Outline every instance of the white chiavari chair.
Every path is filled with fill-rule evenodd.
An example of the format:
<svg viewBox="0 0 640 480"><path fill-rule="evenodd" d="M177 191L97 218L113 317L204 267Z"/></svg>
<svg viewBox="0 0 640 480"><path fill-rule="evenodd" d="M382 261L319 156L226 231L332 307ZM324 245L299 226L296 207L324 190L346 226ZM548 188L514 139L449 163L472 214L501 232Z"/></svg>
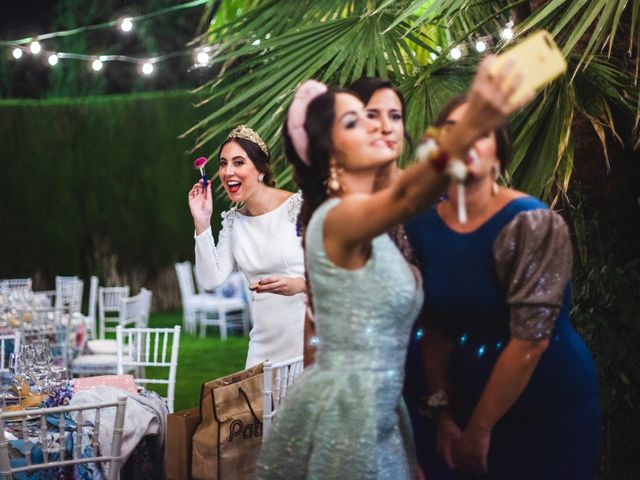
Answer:
<svg viewBox="0 0 640 480"><path fill-rule="evenodd" d="M119 323L121 303L122 300L129 297L130 290L129 286L120 286L116 287L100 287L98 294L98 307L99 329L99 338L104 340L106 331L115 332L115 326ZM113 324L107 327L107 323Z"/></svg>
<svg viewBox="0 0 640 480"><path fill-rule="evenodd" d="M108 465L108 480L115 480L119 478L119 462L121 458L121 452L126 406L126 397L122 396L115 402L105 402L76 406L67 406L29 410L29 417L41 419L36 441L49 443L51 430L46 419L57 417L59 435L58 439L57 455L52 455L53 451L48 446L41 448L42 455L41 462L34 463L32 459L34 440L30 435L30 431L24 411L0 412L0 477L11 479L15 473L17 477L23 472L91 463ZM114 422L112 427L111 446L100 444L100 429L107 426L101 418L101 413L108 408L115 408ZM16 446L11 446L5 433L6 422L21 420L21 442ZM10 448L20 448L26 465L18 466L11 466ZM68 457L66 436L70 436L74 443L72 455ZM85 426L92 422L91 433L85 431ZM83 443L90 445L89 451L83 447ZM54 460L49 457L59 457Z"/></svg>
<svg viewBox="0 0 640 480"><path fill-rule="evenodd" d="M56 286L55 306L59 308L64 308L67 312L72 313L80 312L82 305L82 295L84 282L76 276L56 276L55 280Z"/></svg>
<svg viewBox="0 0 640 480"><path fill-rule="evenodd" d="M87 314L84 318L85 333L85 337L88 341L90 339L92 340L96 338L97 302L99 281L96 275L90 277L90 285L87 310Z"/></svg>
<svg viewBox="0 0 640 480"><path fill-rule="evenodd" d="M172 328L125 328L118 326L116 330L117 352L117 373L121 375L130 371L134 371L136 384L145 387L149 384L167 385L167 394L164 398L171 414L174 410L175 386L178 358L180 335L181 327L177 325ZM166 377L160 378L151 378L146 375L146 367L154 367L154 372L158 368L168 371Z"/></svg>
<svg viewBox="0 0 640 480"><path fill-rule="evenodd" d="M25 291L29 292L32 291L32 278L15 278L13 279L6 279L0 280L0 288L5 289L12 291Z"/></svg>
<svg viewBox="0 0 640 480"><path fill-rule="evenodd" d="M272 420L278 410L281 403L284 399L290 386L303 371L303 357L302 356L275 363L268 361L264 362L263 393L263 438L266 436L271 426Z"/></svg>
<svg viewBox="0 0 640 480"><path fill-rule="evenodd" d="M116 340L112 339L106 339L102 340L98 339L87 342L87 348L91 353L78 356L73 362L72 367L72 373L79 376L94 375L112 374L116 372L117 364L117 359L116 355L117 351ZM139 294L135 296L120 299L120 305L118 325L124 327L130 326L139 327L146 327L149 320L152 292L144 288L142 288Z"/></svg>

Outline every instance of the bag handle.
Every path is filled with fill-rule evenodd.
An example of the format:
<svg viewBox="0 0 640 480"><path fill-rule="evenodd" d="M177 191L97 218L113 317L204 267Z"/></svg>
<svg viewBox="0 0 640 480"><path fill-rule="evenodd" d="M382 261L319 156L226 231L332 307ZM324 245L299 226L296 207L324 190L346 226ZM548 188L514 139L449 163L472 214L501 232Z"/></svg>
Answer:
<svg viewBox="0 0 640 480"><path fill-rule="evenodd" d="M239 387L239 391L240 393L244 398L247 404L247 405L255 419L258 424L262 424L262 420L257 417L246 392L241 388L243 387Z"/></svg>

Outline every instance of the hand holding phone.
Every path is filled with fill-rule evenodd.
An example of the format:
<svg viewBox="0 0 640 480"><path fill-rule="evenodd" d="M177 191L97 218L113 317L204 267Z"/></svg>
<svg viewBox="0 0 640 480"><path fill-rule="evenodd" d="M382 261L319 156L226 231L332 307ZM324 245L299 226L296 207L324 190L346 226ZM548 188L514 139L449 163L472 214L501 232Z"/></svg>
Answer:
<svg viewBox="0 0 640 480"><path fill-rule="evenodd" d="M567 67L566 61L550 34L546 30L541 30L514 46L497 55L491 68L491 73L496 74L509 60L514 62L511 76L507 76L506 82L511 81L518 71L523 75L523 81L510 99L510 104L516 104L528 93L542 88L566 71Z"/></svg>

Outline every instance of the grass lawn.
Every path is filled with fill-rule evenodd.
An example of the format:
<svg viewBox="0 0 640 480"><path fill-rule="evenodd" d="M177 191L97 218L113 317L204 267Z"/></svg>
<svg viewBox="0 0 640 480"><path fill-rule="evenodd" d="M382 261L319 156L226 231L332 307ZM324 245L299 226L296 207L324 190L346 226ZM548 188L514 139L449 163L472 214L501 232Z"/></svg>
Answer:
<svg viewBox="0 0 640 480"><path fill-rule="evenodd" d="M175 399L175 412L199 405L200 388L203 383L244 369L248 346L248 338L242 336L242 332L230 332L228 339L224 341L220 339L218 329L214 327L209 327L207 338L201 338L196 335L186 333L182 329L180 340ZM182 311L178 312L153 313L150 318L149 327L171 327L175 325L182 325ZM150 388L164 394L160 389L153 385L149 385ZM153 372L149 368L148 375L152 376Z"/></svg>

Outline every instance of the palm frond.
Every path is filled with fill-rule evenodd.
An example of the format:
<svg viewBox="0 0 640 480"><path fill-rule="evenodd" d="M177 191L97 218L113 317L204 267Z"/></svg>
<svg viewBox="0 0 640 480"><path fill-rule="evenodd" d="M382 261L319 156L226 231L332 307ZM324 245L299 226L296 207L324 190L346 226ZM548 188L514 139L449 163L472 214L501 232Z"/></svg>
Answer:
<svg viewBox="0 0 640 480"><path fill-rule="evenodd" d="M569 0L551 0L519 25L516 33L521 34L531 30L544 29L549 30L559 43L565 55L580 52L580 58L577 68L586 63L598 53L606 49L610 55L617 35L621 17L629 4L628 0L583 0L579 1ZM638 2L634 0L631 4L631 32L637 32L630 35L629 53L633 51L634 39L636 46L640 41L640 25L638 21Z"/></svg>
<svg viewBox="0 0 640 480"><path fill-rule="evenodd" d="M446 53L459 42L495 33L523 1L413 0L304 0L293 2L281 0L249 1L230 0L222 3L207 33L208 41L216 47L213 62L221 67L220 74L200 87L205 96L203 119L187 133L197 136L194 149L204 148L213 151L231 127L245 122L259 131L274 153L274 169L279 186L292 187L291 173L282 156L280 130L285 110L297 84L309 78L316 78L330 84L345 85L363 75L375 75L392 79L404 94L407 111L407 130L414 136L418 136L448 99L467 90L478 60L470 55L458 61L451 61ZM629 79L628 66L615 64L597 53L606 49L610 52L622 17L628 7L628 1L550 0L516 28L516 33L522 35L533 29L546 28L554 34L570 60L571 72L547 88L534 103L513 118L512 126L515 133L514 156L508 175L516 187L551 201L567 189L574 163L574 149L571 126L574 115L583 115L591 122L606 154L606 131L617 133L613 119L619 110L639 120L640 102L637 86ZM633 1L630 12L632 29L639 35L640 2ZM634 41L632 36L628 52L634 50Z"/></svg>

